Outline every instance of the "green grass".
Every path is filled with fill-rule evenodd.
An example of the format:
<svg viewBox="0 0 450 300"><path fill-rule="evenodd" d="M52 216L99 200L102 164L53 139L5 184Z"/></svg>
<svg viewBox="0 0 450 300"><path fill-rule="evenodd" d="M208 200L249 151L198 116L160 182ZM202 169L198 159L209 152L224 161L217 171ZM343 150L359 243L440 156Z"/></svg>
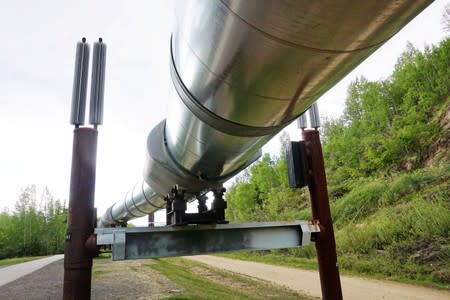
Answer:
<svg viewBox="0 0 450 300"><path fill-rule="evenodd" d="M317 262L315 258L308 258L295 256L292 252L293 249L289 249L284 252L280 250L266 251L238 252L234 252L219 254L215 254L218 256L234 259L253 261L270 264L277 265L300 268L310 270L317 270L318 268Z"/></svg>
<svg viewBox="0 0 450 300"><path fill-rule="evenodd" d="M442 289L450 289L450 285L431 274L433 269L431 266L418 266L417 264L403 263L401 261L387 260L383 257L376 256L338 255L339 266L341 275L348 275L374 279L395 281ZM259 262L273 265L291 267L310 270L318 270L317 259L307 259L290 255L280 255L271 251L267 253L251 252L234 252L223 254L218 254L218 256L234 259ZM438 266L435 271L440 269Z"/></svg>
<svg viewBox="0 0 450 300"><path fill-rule="evenodd" d="M0 262L0 266L8 266L21 263L30 261L43 258L46 256L35 256L33 257L21 257L13 258L1 259Z"/></svg>
<svg viewBox="0 0 450 300"><path fill-rule="evenodd" d="M337 226L336 237L340 265L343 270L353 273L404 281L415 282L422 284L450 288L450 182L449 178L450 170L448 165L441 168L422 169L412 173L397 174L388 178L378 179L373 179L372 184L367 184L362 187L355 187L351 192L335 202L332 209ZM346 211L340 208L345 206L350 210L355 210L359 206L363 216L350 218ZM370 188L374 185L383 186L383 190Z"/></svg>
<svg viewBox="0 0 450 300"><path fill-rule="evenodd" d="M331 208L335 225L335 233L337 245L338 257L341 273L381 279L386 279L442 288L450 290L450 164L441 167L421 169L413 172L394 174L388 177L360 179L354 182L346 183L349 191L331 203ZM243 252L224 254L222 256L239 259L309 269L317 269L314 245L301 248L260 252ZM309 208L301 213L307 217Z"/></svg>
<svg viewBox="0 0 450 300"><path fill-rule="evenodd" d="M94 269L92 271L92 278L96 278L103 275L110 273L111 272L107 270L95 269L95 266Z"/></svg>
<svg viewBox="0 0 450 300"><path fill-rule="evenodd" d="M96 260L105 259L111 259L111 252L100 252L98 256L93 258Z"/></svg>
<svg viewBox="0 0 450 300"><path fill-rule="evenodd" d="M180 258L169 258L167 259L157 259L154 263L147 266L161 273L167 277L185 290L185 294L165 298L173 300L178 299L247 299L307 299L309 298L290 290L270 284L266 282L253 280L247 277L209 267L203 264Z"/></svg>

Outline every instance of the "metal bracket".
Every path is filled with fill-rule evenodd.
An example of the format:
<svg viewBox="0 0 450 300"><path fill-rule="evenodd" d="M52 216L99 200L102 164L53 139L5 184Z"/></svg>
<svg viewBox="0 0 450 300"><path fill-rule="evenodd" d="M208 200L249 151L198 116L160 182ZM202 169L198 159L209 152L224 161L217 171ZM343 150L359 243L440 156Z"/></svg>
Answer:
<svg viewBox="0 0 450 300"><path fill-rule="evenodd" d="M206 205L206 196L199 195L197 198L199 204L198 207L198 213L186 213L187 205L187 201L185 198L185 191L179 189L177 185L172 188L171 194L166 196L165 200L166 202L166 225L175 225L179 226L193 224L225 224L229 222L225 218L225 209L227 208L227 204L223 196L226 190L225 188L217 189L213 189L214 197L211 208L209 211Z"/></svg>
<svg viewBox="0 0 450 300"><path fill-rule="evenodd" d="M305 144L304 141L294 142L296 141L292 141L287 144L286 155L288 167L288 174L289 186L292 188L301 188L306 186L310 184L310 179L309 168L308 163L306 157L307 157Z"/></svg>
<svg viewBox="0 0 450 300"><path fill-rule="evenodd" d="M271 222L236 224L189 225L181 226L114 228L96 228L95 232L97 236L97 245L112 245L112 260L119 260L191 255L246 250L263 250L303 246L309 244L320 230L318 225L307 221L295 221L293 222Z"/></svg>
<svg viewBox="0 0 450 300"><path fill-rule="evenodd" d="M113 231L112 235L113 237L112 250L113 256L113 260L119 260L123 257L125 257L126 249L126 227L124 228L119 228Z"/></svg>

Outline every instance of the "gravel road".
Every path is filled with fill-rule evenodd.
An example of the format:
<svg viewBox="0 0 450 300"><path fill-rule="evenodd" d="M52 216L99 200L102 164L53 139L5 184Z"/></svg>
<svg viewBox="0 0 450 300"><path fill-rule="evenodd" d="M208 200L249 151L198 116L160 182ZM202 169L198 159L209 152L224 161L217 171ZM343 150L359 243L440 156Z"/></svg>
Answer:
<svg viewBox="0 0 450 300"><path fill-rule="evenodd" d="M94 260L94 264L91 297L94 300L127 299L138 300L151 299L160 299L181 294L183 290L164 276L146 266L154 261L144 259L142 260L114 262L109 259L101 259L99 260ZM0 287L0 300L57 300L62 299L63 293L64 261L61 259L4 285ZM0 274L1 279L6 274Z"/></svg>
<svg viewBox="0 0 450 300"><path fill-rule="evenodd" d="M199 255L185 258L207 264L211 266L237 273L268 281L276 284L283 285L293 290L303 292L314 297L321 297L319 277L318 272L286 267L277 266L254 262L237 260L213 256ZM450 292L406 284L385 281L365 279L357 277L341 276L344 300L373 300L377 299L390 300L450 300Z"/></svg>
<svg viewBox="0 0 450 300"><path fill-rule="evenodd" d="M105 259L95 261L94 266L92 292L92 299L109 299L113 298L132 299L157 299L182 293L182 289L177 286L166 278L145 266L154 262L150 260L115 262ZM0 269L0 282L10 282L0 287L0 299L62 299L63 261L59 256L15 265L14 274L9 272L14 269L7 267ZM320 282L317 272L246 261L236 260L219 257L202 255L187 258L218 268L271 282L315 297L320 298ZM407 299L412 300L426 299L441 300L450 300L450 291L439 290L399 283L345 276L341 276L344 299L370 300L374 299L395 300ZM12 280L13 276L17 278L28 267L37 270L16 280ZM42 264L48 263L48 259L58 260L42 268Z"/></svg>
<svg viewBox="0 0 450 300"><path fill-rule="evenodd" d="M44 267L45 266L53 262L63 259L64 255L56 255L44 258L22 263L17 264L5 267L0 269L0 286L2 286L26 275Z"/></svg>

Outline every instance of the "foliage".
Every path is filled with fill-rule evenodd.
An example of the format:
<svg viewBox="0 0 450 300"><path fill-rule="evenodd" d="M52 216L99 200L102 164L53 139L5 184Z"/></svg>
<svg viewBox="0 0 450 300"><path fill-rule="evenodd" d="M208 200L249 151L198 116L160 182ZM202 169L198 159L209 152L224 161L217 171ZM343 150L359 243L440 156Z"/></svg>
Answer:
<svg viewBox="0 0 450 300"><path fill-rule="evenodd" d="M345 111L342 117L325 123L323 132L324 140L324 154L332 184L364 176L381 175L406 169L411 170L422 166L430 145L448 132L442 131L439 122L440 113L448 106L448 98L450 87L450 39L446 39L439 46L427 47L422 54L409 43L406 50L400 57L393 73L388 79L372 82L362 77L353 82L349 87Z"/></svg>
<svg viewBox="0 0 450 300"><path fill-rule="evenodd" d="M403 275L410 279L420 280L422 278L439 283L450 283L448 279L438 277L443 270L450 270L449 238L450 226L450 192L449 185L450 164L444 167L419 170L410 174L395 175L390 178L374 179L364 185L357 187L332 205L332 210L337 230L336 234L339 256L344 268L356 270L366 274L376 273L394 277ZM385 188L381 191L377 188L381 186ZM354 214L348 213L352 211L359 212Z"/></svg>
<svg viewBox="0 0 450 300"><path fill-rule="evenodd" d="M294 220L300 217L299 212L308 205L308 199L304 190L296 190L288 188L287 167L287 163L285 157L281 157L272 159L267 153L261 159L253 165L240 176L228 190L226 197L228 201L228 216L231 221L257 221L280 220Z"/></svg>
<svg viewBox="0 0 450 300"><path fill-rule="evenodd" d="M59 253L63 253L66 225L66 217L67 213L63 204L59 200L55 200L47 188L43 191L39 207L37 204L36 189L35 185L29 185L23 189L16 203L14 212L10 213L6 210L0 213L0 259L12 257L44 255L49 255Z"/></svg>
<svg viewBox="0 0 450 300"><path fill-rule="evenodd" d="M378 278L387 278L404 281L418 281L431 286L449 287L450 261L450 195L450 164L442 167L421 169L411 173L395 174L388 178L375 178L356 181L351 187L351 191L330 205L334 221L339 264L344 273L363 274ZM316 268L314 244L306 247L280 250L225 254L228 257L305 268ZM310 211L306 207L303 212Z"/></svg>
<svg viewBox="0 0 450 300"><path fill-rule="evenodd" d="M19 257L3 259L0 260L0 267L13 265L21 263L35 260L40 259L45 257L43 256L33 256L31 257Z"/></svg>
<svg viewBox="0 0 450 300"><path fill-rule="evenodd" d="M450 284L450 188L449 142L448 111L450 107L450 38L437 46L427 47L422 53L409 44L399 59L394 71L388 79L371 82L361 76L349 86L343 117L325 122L323 130L323 149L326 167L340 266L347 271L382 276L397 279L426 281L443 286ZM309 197L306 189L294 190L288 187L286 160L283 153L278 157L271 157L266 154L234 182L227 196L231 221L255 221L310 219ZM279 260L292 265L291 259L301 259L301 263L315 257L315 250L311 247L296 249L271 251L268 255L257 253L250 256L258 260ZM437 145L442 148L440 156L435 150Z"/></svg>

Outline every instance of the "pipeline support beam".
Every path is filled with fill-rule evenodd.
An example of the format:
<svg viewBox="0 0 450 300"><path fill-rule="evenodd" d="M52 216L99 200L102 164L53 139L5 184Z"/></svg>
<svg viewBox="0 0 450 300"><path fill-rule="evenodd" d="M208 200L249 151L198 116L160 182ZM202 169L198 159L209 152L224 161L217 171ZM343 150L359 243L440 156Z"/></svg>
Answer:
<svg viewBox="0 0 450 300"><path fill-rule="evenodd" d="M97 245L112 245L112 260L120 260L174 256L194 255L243 250L262 250L293 247L307 245L312 241L319 230L318 226L310 222L304 221L296 221L292 222L264 222L258 223L236 224L197 225L181 226L147 227L115 228L96 228L95 232L97 236Z"/></svg>

